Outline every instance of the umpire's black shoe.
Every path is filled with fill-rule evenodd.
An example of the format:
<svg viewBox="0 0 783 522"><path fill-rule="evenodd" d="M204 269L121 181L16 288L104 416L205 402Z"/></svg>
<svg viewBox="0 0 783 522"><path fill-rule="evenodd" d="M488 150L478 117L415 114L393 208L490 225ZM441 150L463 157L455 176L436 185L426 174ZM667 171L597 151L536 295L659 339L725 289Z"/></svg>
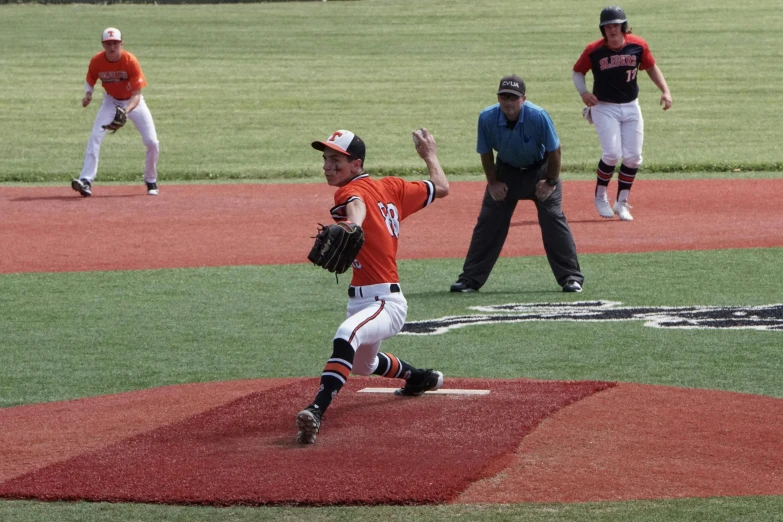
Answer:
<svg viewBox="0 0 783 522"><path fill-rule="evenodd" d="M578 293L582 292L582 285L578 281L574 280L568 280L563 286L563 292L572 293Z"/></svg>
<svg viewBox="0 0 783 522"><path fill-rule="evenodd" d="M297 442L304 444L313 444L316 440L319 432L322 419L322 411L316 405L311 404L297 414L296 422L298 429Z"/></svg>
<svg viewBox="0 0 783 522"><path fill-rule="evenodd" d="M472 292L476 292L479 290L466 281L462 280L458 280L458 281L450 286L450 291L455 293L459 292L463 293Z"/></svg>
<svg viewBox="0 0 783 522"><path fill-rule="evenodd" d="M412 377L407 380L405 385L402 389L395 390L394 394L400 396L419 396L428 391L432 391L442 388L443 384L443 375L441 372L428 369L423 371L422 375L417 378Z"/></svg>
<svg viewBox="0 0 783 522"><path fill-rule="evenodd" d="M88 197L92 195L91 190L91 184L88 180L84 179L72 179L71 186L73 190L78 192L84 197Z"/></svg>

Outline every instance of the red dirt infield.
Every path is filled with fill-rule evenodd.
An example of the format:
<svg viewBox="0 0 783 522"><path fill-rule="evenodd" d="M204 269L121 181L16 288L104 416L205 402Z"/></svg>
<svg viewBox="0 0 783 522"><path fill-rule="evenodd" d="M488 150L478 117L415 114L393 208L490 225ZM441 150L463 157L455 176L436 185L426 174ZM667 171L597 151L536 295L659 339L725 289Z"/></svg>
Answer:
<svg viewBox="0 0 783 522"><path fill-rule="evenodd" d="M327 417L321 437L315 447L294 447L294 413L309 400L317 379L274 379L182 385L79 400L0 409L0 498L77 499L202 504L370 504L557 502L783 494L783 400L728 392L630 384L450 379L447 387L487 386L493 390L486 402L429 396L411 400L354 393L359 385L384 386L383 381L352 377ZM147 197L142 186L103 186L98 182L93 198L81 198L68 187L0 187L0 273L114 270L262 264L304 263L317 222L327 222L333 189L321 184L161 185L161 196ZM637 252L668 250L783 247L783 179L763 180L637 181L634 186L634 222L599 219L592 205L592 182L564 182L564 206L580 253ZM465 254L481 200L484 183L452 183L452 195L405 221L400 259L461 257ZM520 202L503 256L543 255L533 204ZM302 474L323 473L336 468L359 480L337 490L315 485L329 480L301 480ZM434 460L431 472L411 481L407 466ZM750 211L740 203L753 193L765 193L765 205ZM400 446L410 455L409 462L399 462Z"/></svg>
<svg viewBox="0 0 783 522"><path fill-rule="evenodd" d="M143 186L103 186L97 182L92 198L82 198L68 187L0 187L0 273L145 269L258 264L305 263L317 224L328 222L334 189L323 184L162 185L159 197L146 196ZM743 180L656 181L639 180L634 183L633 207L634 221L605 220L597 215L592 202L593 182L564 182L564 208L580 254L642 252L665 250L706 250L722 248L783 247L783 179ZM451 195L404 221L399 259L464 258L486 184L475 182L452 183ZM544 255L534 204L520 201L502 256ZM749 210L744 203L750 194L764 194L764 203Z"/></svg>

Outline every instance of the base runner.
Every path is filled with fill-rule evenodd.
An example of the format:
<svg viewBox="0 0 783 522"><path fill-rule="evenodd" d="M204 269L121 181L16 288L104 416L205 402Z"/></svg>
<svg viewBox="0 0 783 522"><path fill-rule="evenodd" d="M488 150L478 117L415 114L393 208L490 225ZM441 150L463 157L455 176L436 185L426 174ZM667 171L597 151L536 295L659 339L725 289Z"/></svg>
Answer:
<svg viewBox="0 0 783 522"><path fill-rule="evenodd" d="M597 169L597 183L594 196L594 202L600 216L611 219L616 212L621 220L629 221L633 219L628 202L631 187L642 161L642 147L644 136L644 125L638 98L637 72L644 70L662 93L660 101L664 111L672 107L672 97L664 77L644 40L632 34L624 10L616 5L601 10L599 27L603 37L587 46L573 68L573 81L586 107L585 117L594 124L602 147L602 156ZM607 194L607 188L617 164L622 158L622 163L619 170L617 199L614 205L610 205ZM588 71L592 71L594 83L592 93L587 90L585 76Z"/></svg>

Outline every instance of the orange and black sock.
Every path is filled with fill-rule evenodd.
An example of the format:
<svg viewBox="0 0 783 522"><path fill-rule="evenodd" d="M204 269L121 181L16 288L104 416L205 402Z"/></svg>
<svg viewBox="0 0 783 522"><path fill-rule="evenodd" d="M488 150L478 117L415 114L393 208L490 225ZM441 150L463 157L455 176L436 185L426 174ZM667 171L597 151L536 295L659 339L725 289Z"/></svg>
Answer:
<svg viewBox="0 0 783 522"><path fill-rule="evenodd" d="M351 373L355 352L351 344L344 340L338 338L333 341L333 354L327 362L321 376L319 390L313 402L324 413L331 402L345 383Z"/></svg>
<svg viewBox="0 0 783 522"><path fill-rule="evenodd" d="M389 378L398 378L407 380L412 375L417 375L420 371L408 363L389 353L379 353L378 356L379 364L373 374Z"/></svg>

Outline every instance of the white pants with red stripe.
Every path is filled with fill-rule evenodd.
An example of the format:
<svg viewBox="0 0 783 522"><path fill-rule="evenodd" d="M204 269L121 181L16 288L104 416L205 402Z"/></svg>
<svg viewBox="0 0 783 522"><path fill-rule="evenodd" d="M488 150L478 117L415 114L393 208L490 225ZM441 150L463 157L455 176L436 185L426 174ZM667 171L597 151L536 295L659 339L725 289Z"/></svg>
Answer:
<svg viewBox="0 0 783 522"><path fill-rule="evenodd" d="M335 338L344 339L352 345L355 351L352 373L365 376L370 375L378 366L378 354L382 340L392 337L401 331L404 325L407 314L407 301L401 291L393 293L389 291L390 284L375 285L360 287L364 297L349 298L347 310L347 318L338 328Z"/></svg>
<svg viewBox="0 0 783 522"><path fill-rule="evenodd" d="M621 104L600 102L591 108L592 119L602 148L602 161L606 164L612 166L617 165L621 160L628 168L638 168L642 163L642 148L644 137L644 123L638 99L631 102Z"/></svg>
<svg viewBox="0 0 783 522"><path fill-rule="evenodd" d="M92 183L96 177L97 173L101 144L109 132L101 127L107 125L113 121L117 106L127 107L128 100L119 100L107 94L104 94L102 104L98 111L88 143L86 148L83 167L79 179L86 179ZM143 143L146 147L146 153L144 173L144 180L151 183L157 181L157 164L159 152L159 144L153 119L142 94L139 105L128 115L128 119L132 121L139 132Z"/></svg>

